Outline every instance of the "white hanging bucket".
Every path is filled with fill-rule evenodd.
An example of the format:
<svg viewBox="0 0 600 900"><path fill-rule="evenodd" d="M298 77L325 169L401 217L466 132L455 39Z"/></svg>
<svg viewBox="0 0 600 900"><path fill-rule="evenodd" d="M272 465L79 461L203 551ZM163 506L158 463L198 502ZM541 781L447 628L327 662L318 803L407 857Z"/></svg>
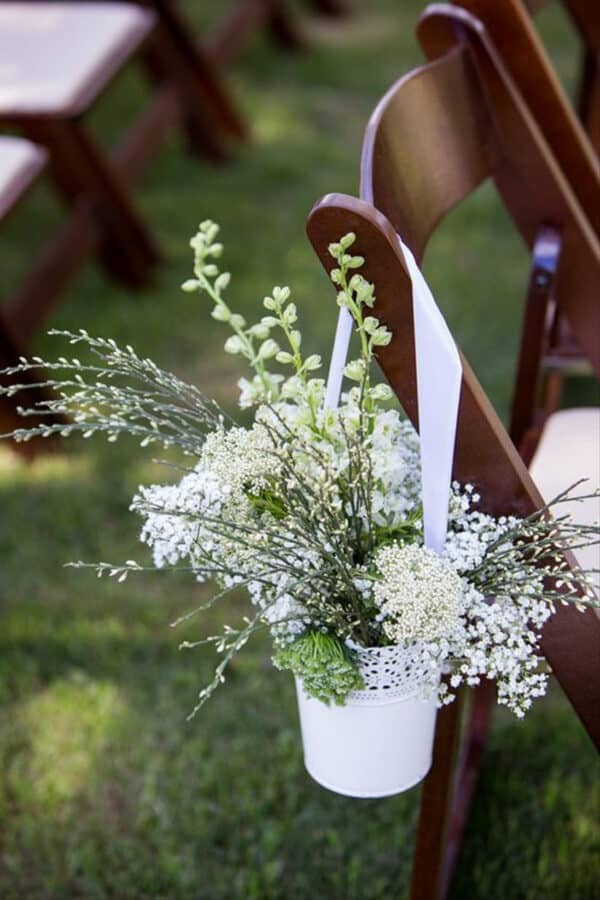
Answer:
<svg viewBox="0 0 600 900"><path fill-rule="evenodd" d="M399 647L360 649L359 664L366 690L350 692L344 706L328 705L306 694L301 681L296 678L296 684L305 766L312 778L325 788L343 795L360 798L376 798L394 795L415 786L425 777L431 766L437 707L435 693L424 697L422 686L411 678L411 655Z"/></svg>

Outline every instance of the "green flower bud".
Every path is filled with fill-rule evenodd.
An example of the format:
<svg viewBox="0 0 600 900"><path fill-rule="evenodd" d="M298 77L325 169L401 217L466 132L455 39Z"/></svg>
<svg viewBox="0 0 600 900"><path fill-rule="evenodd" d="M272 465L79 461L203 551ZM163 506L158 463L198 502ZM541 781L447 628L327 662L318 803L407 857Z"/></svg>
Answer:
<svg viewBox="0 0 600 900"><path fill-rule="evenodd" d="M279 352L279 347L276 341L272 339L267 339L261 346L258 353L258 359L265 360L274 357Z"/></svg>
<svg viewBox="0 0 600 900"><path fill-rule="evenodd" d="M361 359L351 361L347 364L344 370L344 375L351 380L355 381L359 381L363 378L364 372L364 365Z"/></svg>
<svg viewBox="0 0 600 900"><path fill-rule="evenodd" d="M226 352L234 355L243 352L244 348L243 341L236 335L234 335L229 337L225 343L224 348Z"/></svg>
<svg viewBox="0 0 600 900"><path fill-rule="evenodd" d="M244 328L246 324L245 318L241 314L235 313L231 315L230 321L231 327L237 330Z"/></svg>
<svg viewBox="0 0 600 900"><path fill-rule="evenodd" d="M229 284L232 276L228 272L224 272L219 275L215 281L214 288L219 292L226 289Z"/></svg>
<svg viewBox="0 0 600 900"><path fill-rule="evenodd" d="M270 330L268 326L261 322L254 325L250 328L250 334L260 340L266 339L269 335Z"/></svg>
<svg viewBox="0 0 600 900"><path fill-rule="evenodd" d="M307 358L304 364L304 368L308 371L313 371L319 369L321 366L321 358L318 354L313 354Z"/></svg>
<svg viewBox="0 0 600 900"><path fill-rule="evenodd" d="M379 325L379 321L376 317L369 316L364 319L363 325L364 329L367 334L374 334L377 329Z"/></svg>
<svg viewBox="0 0 600 900"><path fill-rule="evenodd" d="M370 391L370 396L375 400L388 400L392 398L393 394L392 390L387 384L383 383L379 383L373 387Z"/></svg>
<svg viewBox="0 0 600 900"><path fill-rule="evenodd" d="M277 353L276 358L277 362L284 364L289 364L293 362L293 355L285 351L281 351Z"/></svg>
<svg viewBox="0 0 600 900"><path fill-rule="evenodd" d="M392 336L391 332L386 329L385 326L381 326L371 337L371 343L375 346L386 346L390 343Z"/></svg>
<svg viewBox="0 0 600 900"><path fill-rule="evenodd" d="M225 304L221 303L216 305L213 309L211 314L213 318L219 321L226 322L231 319L231 312Z"/></svg>

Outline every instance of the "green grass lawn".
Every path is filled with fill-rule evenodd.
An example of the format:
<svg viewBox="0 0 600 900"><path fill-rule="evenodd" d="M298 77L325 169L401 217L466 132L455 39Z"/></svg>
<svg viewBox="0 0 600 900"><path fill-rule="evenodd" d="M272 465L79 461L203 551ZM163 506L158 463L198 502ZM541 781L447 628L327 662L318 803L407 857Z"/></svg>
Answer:
<svg viewBox="0 0 600 900"><path fill-rule="evenodd" d="M6 900L71 900L75 898L253 900L375 900L406 897L419 791L382 801L353 801L324 792L303 771L292 679L271 670L267 641L255 640L232 666L227 683L191 724L184 720L215 663L210 650L177 652L178 641L200 635L199 622L173 632L168 623L197 604L202 590L182 577L140 578L119 586L61 566L69 560L144 558L136 542L138 523L127 508L137 484L162 476L150 453L125 442L116 446L97 441L65 444L64 453L26 466L4 449L0 455L0 590L2 601L0 672L0 897ZM254 132L231 166L212 167L189 157L174 138L144 180L137 201L167 254L154 289L133 296L109 283L93 266L85 269L52 317L52 326L85 329L134 346L232 406L240 363L220 350L226 335L200 298L177 290L190 267L188 237L206 216L221 222L237 308L251 316L274 283L291 283L304 321L305 343L327 356L336 317L332 293L304 235L304 219L315 200L326 191L356 192L361 133L376 100L393 79L421 59L412 31L420 0L377 0L347 20L310 26L310 48L300 54L284 54L258 38L227 77ZM600 793L595 753L556 685L523 724L506 714L497 715L452 894L453 900L585 900L600 896ZM503 416L508 404L528 257L491 189L485 186L442 226L429 251L425 270L458 339ZM26 267L35 245L59 215L49 192L40 188L1 234L0 294L8 292ZM98 109L97 128L109 135L136 109L143 92L135 73L125 75ZM563 75L574 77L574 41L557 13L545 17L544 30ZM244 600L209 615L212 629L244 613ZM34 350L54 355L63 347L41 335ZM200 22L219 7L215 0L197 17Z"/></svg>

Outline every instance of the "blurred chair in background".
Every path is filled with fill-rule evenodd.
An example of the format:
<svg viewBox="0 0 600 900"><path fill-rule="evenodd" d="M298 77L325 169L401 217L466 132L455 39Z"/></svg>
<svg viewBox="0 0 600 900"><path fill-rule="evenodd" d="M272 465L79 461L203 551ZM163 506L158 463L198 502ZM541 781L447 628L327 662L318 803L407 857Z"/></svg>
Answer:
<svg viewBox="0 0 600 900"><path fill-rule="evenodd" d="M132 4L146 7L155 13L160 47L155 48L152 38L145 43L141 53L142 61L150 76L162 89L152 104L152 119L161 122L163 128L175 124L178 116L182 118L191 151L219 160L227 155L228 144L232 140L244 140L247 136L247 130L230 94L226 89L214 58L216 54L194 38L193 28L186 20L177 0L128 0ZM74 4L89 3L94 6L97 0L65 0ZM30 3L48 4L54 0L29 0ZM119 5L122 0L104 0Z"/></svg>
<svg viewBox="0 0 600 900"><path fill-rule="evenodd" d="M303 41L292 15L285 0L235 0L232 10L224 18L217 31L214 47L216 61L220 64L228 64L240 53L250 35L265 27L276 43L285 49L294 50L302 47ZM346 15L347 9L343 0L306 0L306 5L319 15L333 17Z"/></svg>
<svg viewBox="0 0 600 900"><path fill-rule="evenodd" d="M153 240L133 209L122 178L81 120L102 91L140 48L155 26L155 16L138 7L106 4L38 3L0 3L0 123L21 129L30 139L45 146L48 152L50 171L60 192L71 206L85 198L91 209L95 225L101 234L101 258L109 273L129 286L147 285L151 269L159 257Z"/></svg>
<svg viewBox="0 0 600 900"><path fill-rule="evenodd" d="M317 13L321 15L336 17L345 15L348 11L348 9L344 0L306 0L308 6L312 8Z"/></svg>
<svg viewBox="0 0 600 900"><path fill-rule="evenodd" d="M130 287L147 285L159 254L152 237L132 207L126 186L139 177L165 137L172 120L167 113L176 108L185 121L187 134L197 150L221 159L227 140L244 131L232 110L219 116L216 104L189 48L185 50L175 17L157 18L154 13L135 4L4 2L0 4L0 122L20 129L33 141L46 147L50 173L60 194L72 211L72 218L32 270L9 304L10 321L18 328L20 339L26 344L63 287L92 251L97 251L109 274ZM149 53L156 77L161 76L166 87L152 96L148 105L110 159L82 122L85 114L130 58Z"/></svg>

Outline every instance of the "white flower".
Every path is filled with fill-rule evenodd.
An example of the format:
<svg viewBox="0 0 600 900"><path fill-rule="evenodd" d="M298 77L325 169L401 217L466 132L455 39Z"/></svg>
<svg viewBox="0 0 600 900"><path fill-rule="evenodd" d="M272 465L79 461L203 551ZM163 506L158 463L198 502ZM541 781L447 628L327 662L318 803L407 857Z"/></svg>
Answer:
<svg viewBox="0 0 600 900"><path fill-rule="evenodd" d="M375 601L384 616L383 629L388 638L398 644L416 641L433 641L447 636L458 620L462 590L462 582L456 571L427 548L411 544L401 546L396 543L379 549L374 560L380 579L375 582L373 593Z"/></svg>

